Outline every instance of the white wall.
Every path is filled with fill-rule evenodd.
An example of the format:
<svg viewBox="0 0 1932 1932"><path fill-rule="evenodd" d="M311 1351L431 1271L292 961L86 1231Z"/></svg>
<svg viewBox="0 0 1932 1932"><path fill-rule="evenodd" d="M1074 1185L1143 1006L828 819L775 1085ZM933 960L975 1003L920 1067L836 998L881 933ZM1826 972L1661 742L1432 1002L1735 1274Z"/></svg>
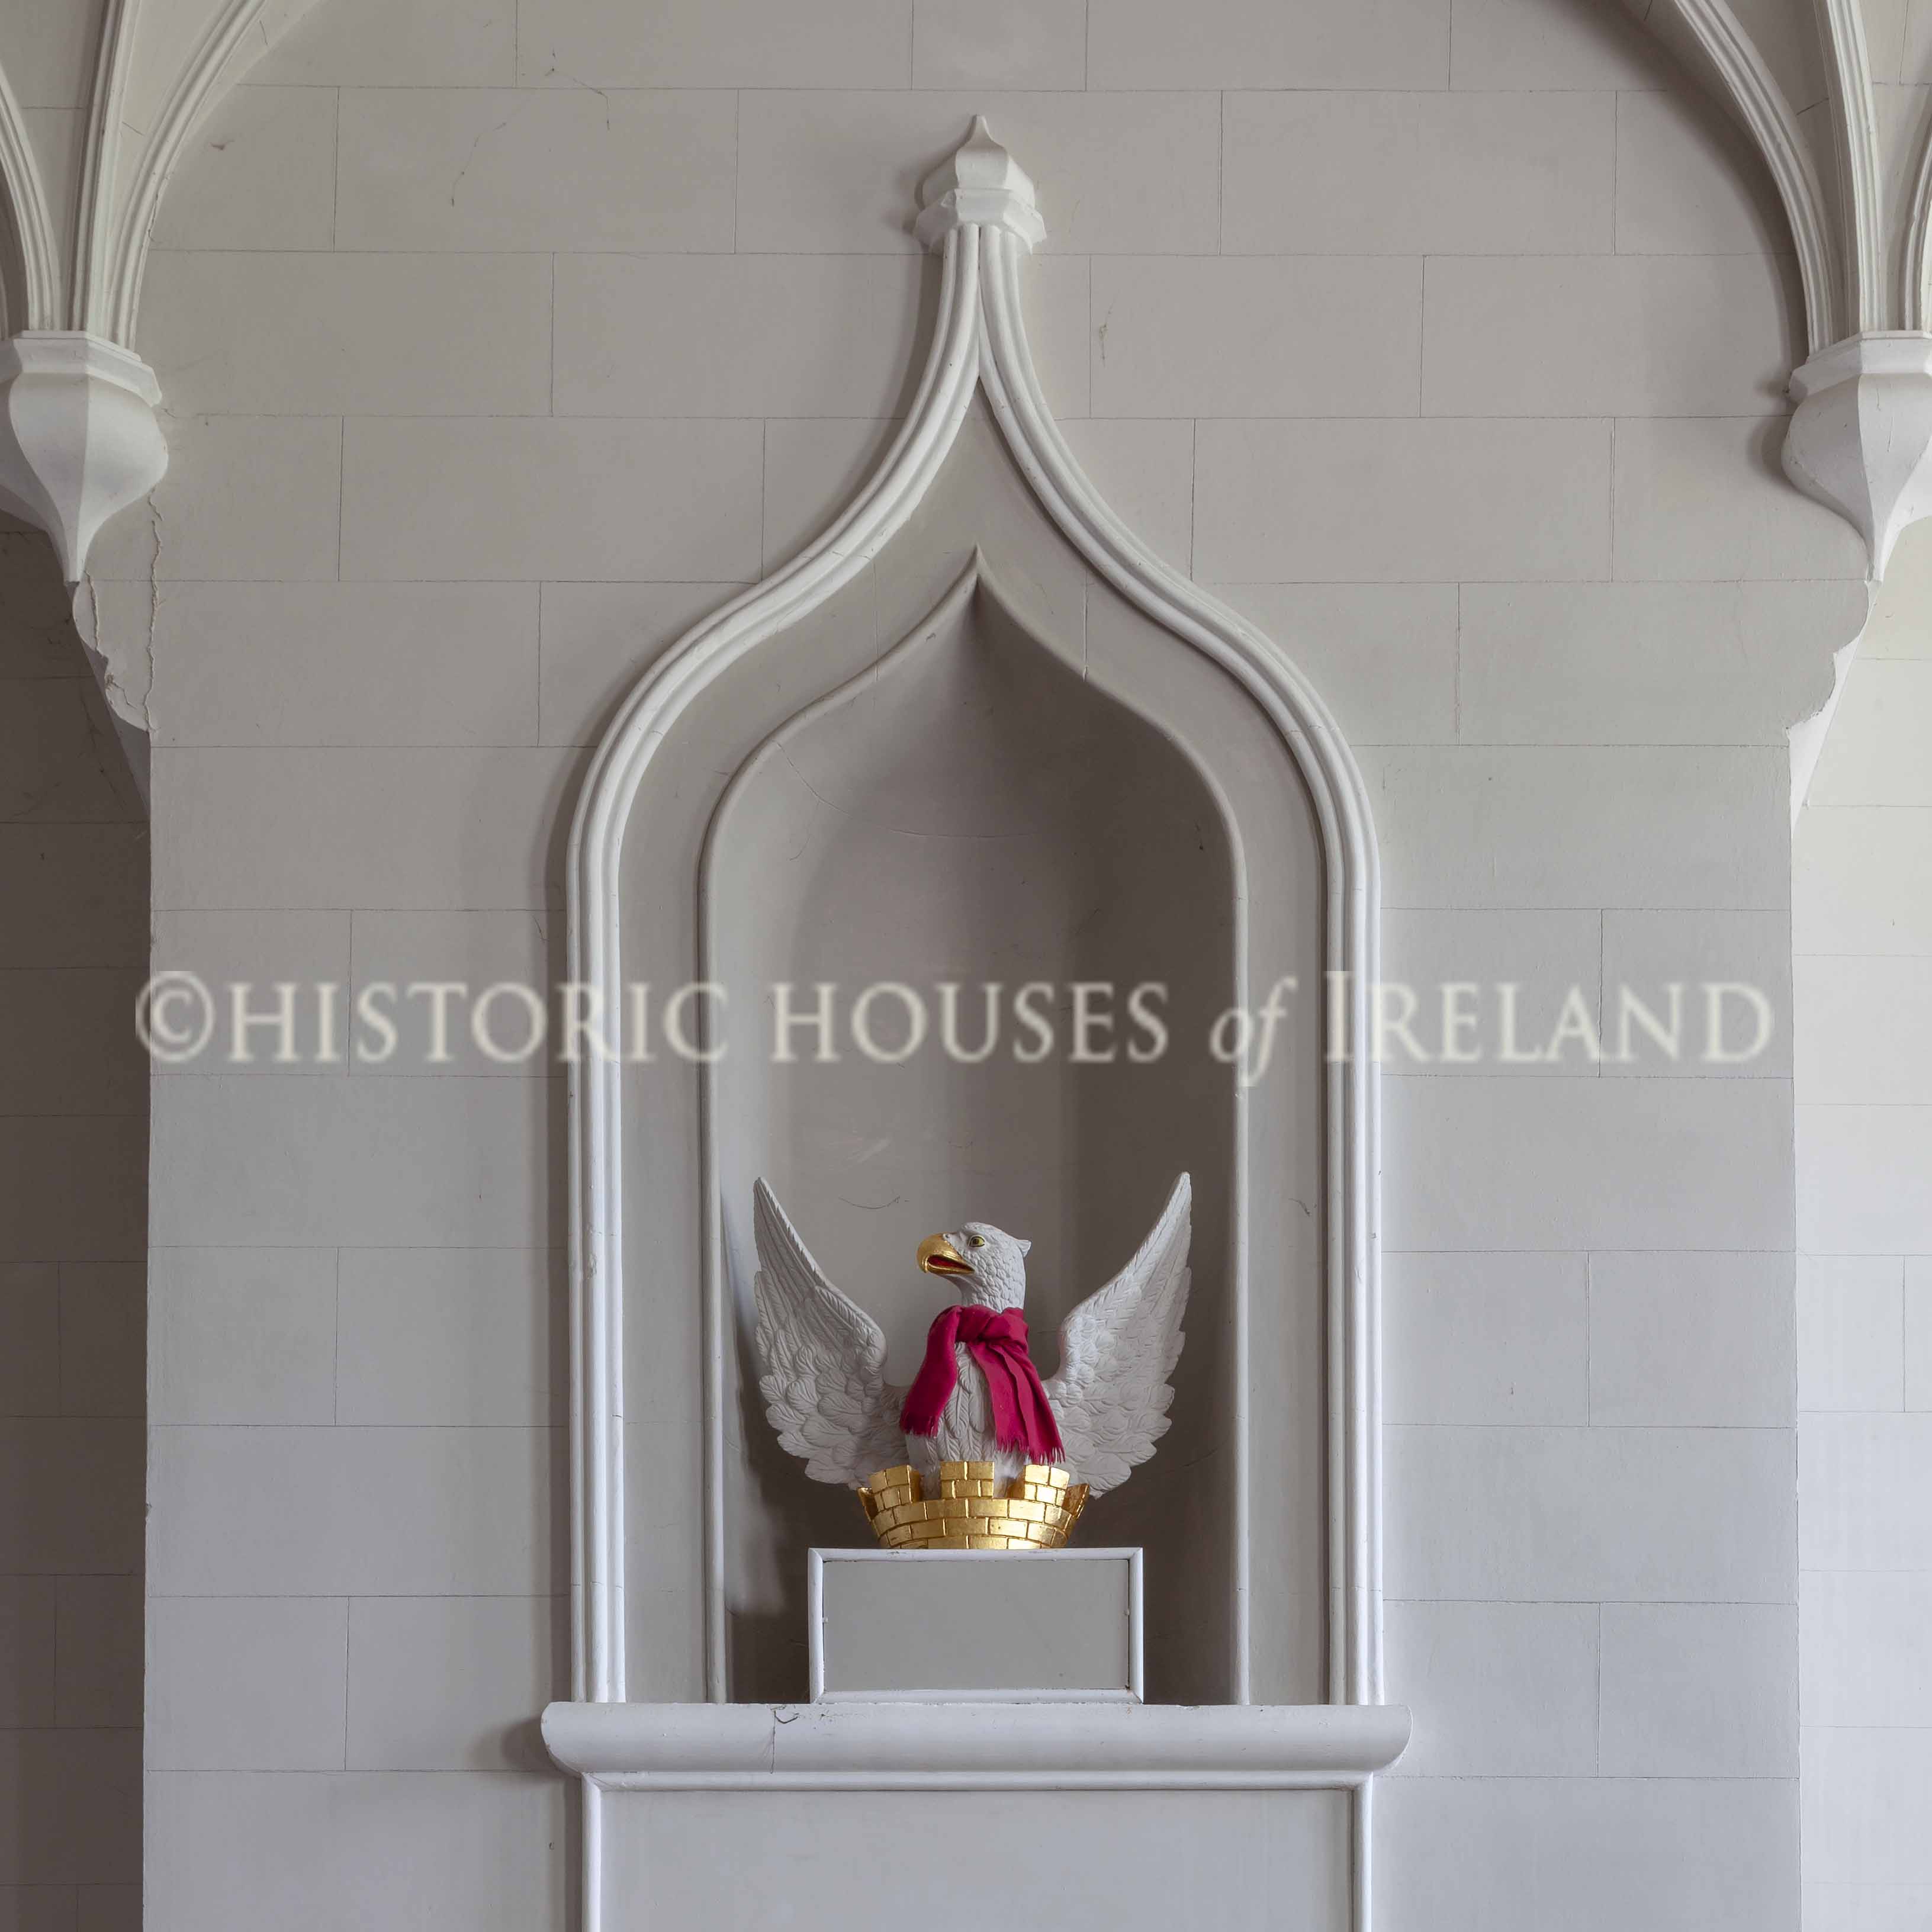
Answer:
<svg viewBox="0 0 1932 1932"><path fill-rule="evenodd" d="M173 468L95 554L102 621L152 634L157 958L222 978L508 977L554 958L560 816L613 694L688 617L782 556L837 505L904 397L925 276L904 230L914 182L981 107L1040 182L1050 249L1028 273L1046 384L1082 462L1158 548L1272 628L1325 690L1368 769L1384 848L1392 976L1523 980L1544 1031L1562 988L1722 976L1786 988L1790 880L1784 728L1815 706L1864 609L1857 540L1774 472L1793 284L1766 186L1613 11L1576 0L1312 0L1306 4L842 0L812 8L586 0L326 0L206 128L160 214L139 341L169 397ZM1781 1045L1753 1066L1425 1070L1387 1082L1388 1570L1390 1693L1416 1707L1416 1744L1381 1798L1382 1932L1778 1932L1798 1922L1791 1096ZM147 1912L152 1929L562 1927L572 1898L568 1810L529 1724L560 1684L559 1096L543 1078L461 1066L440 1072L183 1071L154 1083Z"/></svg>
<svg viewBox="0 0 1932 1932"><path fill-rule="evenodd" d="M147 1085L128 1020L148 950L148 843L144 812L74 628L50 548L39 533L0 525L0 1926L22 1932L123 1932L140 1924L141 1532Z"/></svg>
<svg viewBox="0 0 1932 1932"><path fill-rule="evenodd" d="M1902 538L1846 685L1794 841L1794 929L1799 1204L1800 1526L1806 1932L1889 1932L1923 1923L1932 1908L1932 1862L1922 1826L1932 1810L1932 526L1918 525Z"/></svg>

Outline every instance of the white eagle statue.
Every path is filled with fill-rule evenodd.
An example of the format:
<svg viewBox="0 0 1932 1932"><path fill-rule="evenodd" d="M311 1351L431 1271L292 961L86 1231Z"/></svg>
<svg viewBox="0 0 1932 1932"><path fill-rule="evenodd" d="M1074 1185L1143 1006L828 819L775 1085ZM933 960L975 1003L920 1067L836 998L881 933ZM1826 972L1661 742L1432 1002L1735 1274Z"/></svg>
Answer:
<svg viewBox="0 0 1932 1932"><path fill-rule="evenodd" d="M1181 1174L1152 1231L1114 1279L1076 1307L1060 1326L1060 1370L1043 1384L1027 1354L1024 1258L1031 1244L979 1221L920 1244L918 1265L954 1284L960 1299L934 1321L920 1373L909 1390L886 1382L886 1341L878 1323L824 1276L764 1180L754 1184L754 1228L760 1264L754 1280L761 1390L778 1438L818 1480L856 1487L878 1471L905 1462L930 1475L943 1461L991 1461L1002 1482L1014 1479L1028 1462L1058 1463L1096 1494L1123 1484L1167 1430L1190 1280L1191 1181Z"/></svg>

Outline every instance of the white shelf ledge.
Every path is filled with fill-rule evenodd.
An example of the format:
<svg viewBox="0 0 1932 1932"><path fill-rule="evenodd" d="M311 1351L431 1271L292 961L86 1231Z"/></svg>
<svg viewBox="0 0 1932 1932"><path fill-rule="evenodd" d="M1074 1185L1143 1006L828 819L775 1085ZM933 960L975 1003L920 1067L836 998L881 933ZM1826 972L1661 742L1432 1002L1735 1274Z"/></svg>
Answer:
<svg viewBox="0 0 1932 1932"><path fill-rule="evenodd" d="M929 1705L851 1701L820 1706L555 1702L542 1717L544 1741L558 1764L608 1790L819 1790L1328 1789L1356 1786L1394 1762L1408 1742L1411 1714L1404 1706L1184 1706L1102 1703L952 1702Z"/></svg>

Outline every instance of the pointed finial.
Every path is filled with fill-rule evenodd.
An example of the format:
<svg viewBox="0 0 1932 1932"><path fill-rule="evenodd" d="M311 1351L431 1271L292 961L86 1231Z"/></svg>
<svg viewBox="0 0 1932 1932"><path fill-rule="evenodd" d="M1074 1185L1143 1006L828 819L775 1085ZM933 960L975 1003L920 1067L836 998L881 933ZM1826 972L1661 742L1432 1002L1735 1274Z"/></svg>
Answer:
<svg viewBox="0 0 1932 1932"><path fill-rule="evenodd" d="M1003 228L1030 250L1044 238L1045 226L1035 201L1033 182L1006 149L994 140L983 116L976 116L965 142L923 182L919 194L922 212L915 224L915 236L926 247L937 250L952 230L971 224Z"/></svg>

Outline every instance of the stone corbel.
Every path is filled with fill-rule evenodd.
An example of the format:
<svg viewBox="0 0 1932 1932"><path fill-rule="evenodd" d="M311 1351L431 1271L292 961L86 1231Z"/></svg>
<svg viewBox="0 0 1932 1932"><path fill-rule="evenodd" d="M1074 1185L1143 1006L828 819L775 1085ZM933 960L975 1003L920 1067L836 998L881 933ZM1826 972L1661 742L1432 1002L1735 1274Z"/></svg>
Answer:
<svg viewBox="0 0 1932 1932"><path fill-rule="evenodd" d="M1874 579L1882 578L1897 538L1910 524L1932 512L1932 334L1914 331L1870 333L1845 339L1811 356L1792 376L1790 391L1798 406L1788 429L1782 458L1785 472L1796 486L1850 521L1866 541Z"/></svg>
<svg viewBox="0 0 1932 1932"><path fill-rule="evenodd" d="M142 497L160 481L168 465L168 449L158 419L160 388L152 369L133 352L87 332L27 332L0 343L0 504L48 532L65 582L79 583L94 536L110 517Z"/></svg>
<svg viewBox="0 0 1932 1932"><path fill-rule="evenodd" d="M1812 356L1792 374L1789 390L1797 406L1786 432L1782 459L1786 475L1798 489L1852 523L1866 542L1872 581L1881 580L1898 538L1909 526L1932 513L1932 332L1872 332L1846 338ZM1832 691L1820 710L1791 730L1792 823L1796 824L1858 644L1856 637L1834 652Z"/></svg>

